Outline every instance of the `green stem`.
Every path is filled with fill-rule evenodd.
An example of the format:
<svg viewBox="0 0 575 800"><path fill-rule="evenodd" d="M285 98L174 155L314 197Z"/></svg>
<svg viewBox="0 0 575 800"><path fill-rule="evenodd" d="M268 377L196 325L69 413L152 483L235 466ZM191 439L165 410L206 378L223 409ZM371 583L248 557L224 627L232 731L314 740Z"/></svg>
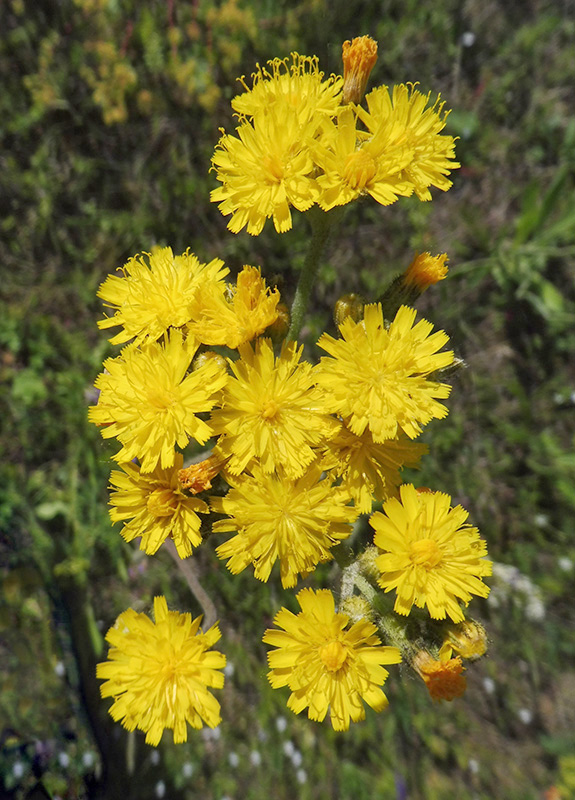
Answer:
<svg viewBox="0 0 575 800"><path fill-rule="evenodd" d="M293 340L297 339L302 327L304 316L308 308L312 292L329 234L334 222L340 219L344 207L338 207L330 212L324 212L314 205L308 213L312 231L312 236L306 256L299 278L291 310L291 319L290 326L286 339Z"/></svg>

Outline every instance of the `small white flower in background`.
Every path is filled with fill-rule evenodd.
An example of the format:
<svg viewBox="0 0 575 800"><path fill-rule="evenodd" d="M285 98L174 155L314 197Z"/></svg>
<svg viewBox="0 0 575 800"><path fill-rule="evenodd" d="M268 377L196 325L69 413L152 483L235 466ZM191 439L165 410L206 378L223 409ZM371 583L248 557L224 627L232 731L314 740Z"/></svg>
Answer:
<svg viewBox="0 0 575 800"><path fill-rule="evenodd" d="M70 758L68 754L63 751L58 754L58 761L60 765L63 769L65 769L69 766L70 762Z"/></svg>
<svg viewBox="0 0 575 800"><path fill-rule="evenodd" d="M566 572L570 572L573 568L573 561L568 557L563 556L558 559L558 566L562 571Z"/></svg>
<svg viewBox="0 0 575 800"><path fill-rule="evenodd" d="M483 680L483 687L487 694L494 694L496 686L495 681L491 678L487 676Z"/></svg>
<svg viewBox="0 0 575 800"><path fill-rule="evenodd" d="M549 522L549 517L545 514L537 514L534 518L534 522L536 526L542 528L547 526Z"/></svg>
<svg viewBox="0 0 575 800"><path fill-rule="evenodd" d="M155 793L156 797L160 798L160 799L164 797L166 792L166 786L164 782L165 781L159 780L161 781L158 781L155 787Z"/></svg>
<svg viewBox="0 0 575 800"><path fill-rule="evenodd" d="M500 608L505 601L510 599L522 607L526 617L531 621L538 622L545 618L545 606L541 589L535 584L515 566L494 562L490 596L486 599L491 608Z"/></svg>
<svg viewBox="0 0 575 800"><path fill-rule="evenodd" d="M224 667L223 670L224 674L226 678L231 678L233 675L235 671L235 666L232 661L228 661Z"/></svg>
<svg viewBox="0 0 575 800"><path fill-rule="evenodd" d="M16 761L13 765L12 770L13 777L18 780L23 777L25 769L24 763L20 761Z"/></svg>
<svg viewBox="0 0 575 800"><path fill-rule="evenodd" d="M286 730L287 726L287 722L285 718L281 716L276 718L275 724L276 728L279 733L283 733Z"/></svg>
<svg viewBox="0 0 575 800"><path fill-rule="evenodd" d="M526 708L522 708L517 711L517 715L521 722L526 725L530 724L532 722L533 716L532 712Z"/></svg>
<svg viewBox="0 0 575 800"><path fill-rule="evenodd" d="M266 731L262 728L259 728L257 733L258 739L260 742L265 743L268 739L268 735ZM276 723L276 728L277 726L277 721Z"/></svg>
<svg viewBox="0 0 575 800"><path fill-rule="evenodd" d="M204 741L204 742L217 741L221 738L221 731L218 725L217 727L213 728L203 727L201 730L201 735Z"/></svg>
<svg viewBox="0 0 575 800"><path fill-rule="evenodd" d="M83 766L87 769L91 768L95 762L95 757L93 751L86 751L82 756L82 762Z"/></svg>
<svg viewBox="0 0 575 800"><path fill-rule="evenodd" d="M250 764L254 767L259 767L261 764L261 755L258 750L251 751L249 756Z"/></svg>
<svg viewBox="0 0 575 800"><path fill-rule="evenodd" d="M464 33L461 37L461 43L463 47L470 47L476 42L476 37L474 33L470 31Z"/></svg>
<svg viewBox="0 0 575 800"><path fill-rule="evenodd" d="M182 767L182 775L186 778L190 778L193 776L194 770L194 765L190 762L185 762Z"/></svg>
<svg viewBox="0 0 575 800"><path fill-rule="evenodd" d="M525 614L528 619L532 621L540 621L544 619L545 615L545 608L540 596L535 596L529 599L525 607Z"/></svg>
<svg viewBox="0 0 575 800"><path fill-rule="evenodd" d="M228 761L232 769L236 769L239 765L240 759L237 753L233 751L231 751L228 755Z"/></svg>
<svg viewBox="0 0 575 800"><path fill-rule="evenodd" d="M284 753L287 757L292 758L295 751L295 747L292 741L288 740L283 743L283 751Z"/></svg>
<svg viewBox="0 0 575 800"><path fill-rule="evenodd" d="M478 774L479 770L479 762L475 759L471 758L473 759L469 759L468 763L468 767L471 773L475 775Z"/></svg>
<svg viewBox="0 0 575 800"><path fill-rule="evenodd" d="M150 755L150 759L151 763L155 766L159 764L160 762L160 755L159 750L155 749L151 751Z"/></svg>
<svg viewBox="0 0 575 800"><path fill-rule="evenodd" d="M302 755L300 751L296 749L293 753L292 752L291 759L292 763L295 768L299 768L302 764L303 763L303 759Z"/></svg>
<svg viewBox="0 0 575 800"><path fill-rule="evenodd" d="M305 770L303 769L298 769L296 773L296 778L299 783L302 784L306 783L307 779L307 775Z"/></svg>
<svg viewBox="0 0 575 800"><path fill-rule="evenodd" d="M59 677L64 677L66 671L64 663L61 661L59 661L55 664L54 669L54 673Z"/></svg>

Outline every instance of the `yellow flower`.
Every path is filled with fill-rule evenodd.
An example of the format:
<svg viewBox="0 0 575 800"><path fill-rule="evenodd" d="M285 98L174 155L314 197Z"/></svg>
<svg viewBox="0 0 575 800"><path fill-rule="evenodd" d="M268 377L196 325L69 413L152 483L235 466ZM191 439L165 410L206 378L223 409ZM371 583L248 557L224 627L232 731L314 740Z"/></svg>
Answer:
<svg viewBox="0 0 575 800"><path fill-rule="evenodd" d="M102 427L101 433L104 438L117 437L123 447L114 457L118 462L140 459L142 472L152 472L159 463L162 468L172 467L175 460L175 447L184 448L192 438L203 444L210 438L213 429L197 415L212 410L227 379L225 369L215 360L209 360L191 374L186 374L197 349L197 343L191 338L184 340L180 331L174 329L164 343L151 343L139 348L132 344L128 345L118 357L107 359L104 363L105 371L98 376L95 385L101 391L98 404L89 408L89 420Z"/></svg>
<svg viewBox="0 0 575 800"><path fill-rule="evenodd" d="M464 668L460 657L436 660L426 651L422 650L417 653L414 660L414 667L425 683L431 697L435 701L445 700L450 701L464 694L467 684L466 678L463 674Z"/></svg>
<svg viewBox="0 0 575 800"><path fill-rule="evenodd" d="M444 112L444 103L440 103L439 98L432 106L427 107L431 94L424 95L411 84L400 84L393 87L391 98L388 89L384 86L373 89L366 97L368 111L358 106L357 113L368 130L375 138L380 135L382 129L391 126L395 128L397 135L402 134L404 146L412 152L412 158L402 173L402 178L410 183L420 200L431 200L430 185L446 191L453 183L446 177L450 171L461 165L454 160L455 146L455 139L451 136L440 134L445 126L448 112Z"/></svg>
<svg viewBox="0 0 575 800"><path fill-rule="evenodd" d="M388 592L395 589L397 594L394 609L398 614L407 615L414 604L421 609L426 606L432 618L443 619L448 615L454 623L465 619L459 602L468 603L474 594L485 598L490 588L483 583L482 578L492 573L492 563L483 559L487 552L485 543L479 536L478 530L467 523L468 512L459 505L451 509L451 496L440 492L418 491L411 485L402 485L400 489L400 499L392 498L383 505L383 513L375 512L369 520L375 531L374 543L383 553L375 561L381 573L379 584Z"/></svg>
<svg viewBox="0 0 575 800"><path fill-rule="evenodd" d="M330 116L335 113L341 101L341 94L343 79L339 76L332 75L324 81L324 73L319 70L319 61L316 56L310 57L293 52L291 56L292 61L277 58L268 62L269 70L258 65L256 72L252 75L253 85L250 89L243 78L239 79L247 92L232 99L232 108L242 118L255 116L266 112L275 104L279 104L283 109L288 108L302 120L306 121L315 116Z"/></svg>
<svg viewBox="0 0 575 800"><path fill-rule="evenodd" d="M171 247L164 247L131 258L122 269L122 277L109 275L99 288L98 295L108 307L115 310L113 315L97 322L100 329L120 326L124 329L109 340L114 344L124 343L133 338L136 345L149 340L157 340L171 327L183 327L191 318L190 305L199 287L207 285L218 286L222 292L225 287L223 279L229 270L223 267L223 261L215 259L208 264L201 264L196 256L188 250L181 255L174 256Z"/></svg>
<svg viewBox="0 0 575 800"><path fill-rule="evenodd" d="M254 348L248 343L239 346L241 358L230 364L234 377L229 378L221 407L213 411L211 421L215 433L221 435L214 452L228 459L227 469L233 476L242 473L254 460L259 462L264 472L270 473L281 467L290 478L299 477L316 456L313 449L338 430L339 423L323 412L321 393L315 388L311 364L299 361L303 348L291 342L283 346L280 356L275 359L271 342L266 339L258 339Z"/></svg>
<svg viewBox="0 0 575 800"><path fill-rule="evenodd" d="M229 519L219 521L213 524L213 532L239 531L236 535L217 548L218 557L229 559L227 566L236 575L251 563L255 568L255 578L267 582L275 562L279 560L282 585L289 588L296 585L298 573L304 577L315 569L317 564L331 559L330 549L351 534L352 526L358 515L358 510L348 504L350 500L349 494L328 479L321 480L321 467L313 466L301 477L293 480L278 474L267 474L256 468L253 476L229 477L232 487L224 498L211 498L212 510L229 515Z"/></svg>
<svg viewBox="0 0 575 800"><path fill-rule="evenodd" d="M291 206L303 212L313 206L318 194L317 184L314 179L314 164L309 151L309 142L315 134L319 120L313 118L304 124L282 103L275 103L266 113L255 116L253 120L242 123L237 129L237 136L226 134L222 135L212 159L213 166L222 185L211 192L210 199L218 204L222 214L232 216L228 224L229 230L238 234L246 225L248 234L260 235L267 218L272 218L277 232L282 233L292 228Z"/></svg>
<svg viewBox="0 0 575 800"><path fill-rule="evenodd" d="M383 126L372 136L368 138L357 128L357 108L345 107L338 113L337 122L326 121L322 128L322 135L312 147L314 159L321 172L316 180L322 191L317 201L323 210L327 211L336 206L347 204L368 193L381 205L393 204L400 196L410 196L414 187L404 176L403 172L412 159L412 152L405 144L405 137L401 129L393 125Z"/></svg>
<svg viewBox="0 0 575 800"><path fill-rule="evenodd" d="M389 439L381 443L375 443L368 428L359 437L343 426L337 435L326 443L322 466L334 476L342 477L343 487L351 494L360 513L370 512L374 500L382 501L391 496L396 496L402 480L400 474L402 467L417 467L421 456L428 451L427 445L413 442L403 435L394 439Z"/></svg>
<svg viewBox="0 0 575 800"><path fill-rule="evenodd" d="M276 321L278 314L277 307L280 297L278 290L271 291L267 286L258 267L245 266L237 278L237 288L216 294L207 286L205 290L200 289L191 305L192 321L188 325L188 329L206 345L224 345L233 349L263 333L265 329Z"/></svg>
<svg viewBox="0 0 575 800"><path fill-rule="evenodd" d="M342 57L344 69L343 103L360 103L363 97L369 76L377 60L377 43L370 36L362 36L344 42L342 48Z"/></svg>
<svg viewBox="0 0 575 800"><path fill-rule="evenodd" d="M273 688L288 686L291 692L287 705L296 715L308 706L308 718L322 722L329 709L331 724L335 730L347 730L351 721L356 722L365 718L364 702L376 711L382 711L389 703L381 688L389 674L382 665L400 663L400 651L394 647L382 646L375 625L366 620L361 620L348 627L349 616L335 612L333 594L328 590L303 589L296 596L302 611L295 615L283 607L276 616L274 622L282 630L268 629L262 641L278 649L268 652L270 670L268 677Z"/></svg>
<svg viewBox="0 0 575 800"><path fill-rule="evenodd" d="M198 513L210 513L207 504L199 498L187 496L181 487L178 478L183 462L183 456L177 453L173 467L165 470L157 466L152 473L142 473L138 467L130 462L121 465L123 471L112 471L111 478L110 515L112 522L127 522L120 533L128 543L137 537L141 537L140 549L152 556L167 538L172 538L181 559L191 555L193 547L200 546L202 539L200 529L201 521Z"/></svg>
<svg viewBox="0 0 575 800"><path fill-rule="evenodd" d="M435 398L447 398L450 392L449 385L428 380L430 374L451 364L453 360L453 351L436 352L447 343L448 337L442 330L432 334L432 324L422 319L415 325L416 310L402 306L387 330L384 324L382 310L379 304L366 305L364 320L358 323L348 316L340 326L341 340L324 333L317 344L332 357L323 357L316 369L317 384L326 391L325 410L341 415L352 432L360 437L368 428L375 442L396 438L402 430L412 439L420 434L423 426L432 419L445 417L448 409Z"/></svg>
<svg viewBox="0 0 575 800"><path fill-rule="evenodd" d="M107 661L97 665L96 677L105 681L101 687L101 697L114 697L114 702L109 712L115 721L120 721L127 730L139 729L146 733L146 743L157 747L165 728L172 729L174 743L187 742L187 722L192 728L215 727L221 721L219 703L207 688L222 688L225 676L219 671L225 666L226 658L222 653L209 649L221 638L217 623L204 633L199 628L201 617L192 620L191 614L168 611L165 596L154 597L154 624L147 615L129 609L121 614L105 637L111 646Z"/></svg>

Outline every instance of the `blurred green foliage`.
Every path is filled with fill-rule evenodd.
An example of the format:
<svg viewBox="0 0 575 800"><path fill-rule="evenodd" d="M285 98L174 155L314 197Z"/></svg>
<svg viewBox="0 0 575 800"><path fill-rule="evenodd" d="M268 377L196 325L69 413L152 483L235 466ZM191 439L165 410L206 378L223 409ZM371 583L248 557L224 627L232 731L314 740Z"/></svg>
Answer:
<svg viewBox="0 0 575 800"><path fill-rule="evenodd" d="M147 798L189 798L423 798L540 798L554 787L563 799L573 794L574 612L572 602L575 556L572 521L575 510L575 125L575 67L572 56L575 16L569 3L387 0L375 7L357 0L225 0L221 1L5 0L0 9L0 302L0 720L0 795L22 799L39 778L52 796ZM173 607L200 611L166 553L147 559L110 527L106 509L110 450L85 420L94 378L110 348L96 328L98 284L133 254L158 243L195 251L203 261L220 256L233 271L245 263L261 264L267 275L275 274L288 301L307 246L304 219L287 235L232 236L208 196L215 183L207 168L220 128L234 125L229 105L239 75L252 73L255 63L296 50L319 56L325 72L340 71L341 41L367 32L380 41L380 55L372 82L419 81L423 90L439 91L453 111L448 120L463 165L450 192L426 205L410 199L385 209L366 203L350 208L323 268L306 334L311 343L328 324L334 300L352 290L374 299L419 249L450 254L451 278L422 297L421 312L446 330L469 367L455 375L448 419L430 430L430 452L417 481L448 492L470 508L495 560L515 566L541 594L545 617L529 616L517 586L493 579L499 604L477 604L492 639L489 657L470 670L468 695L448 706L434 706L415 680L395 674L389 680L390 709L341 735L287 712L284 695L268 687L261 633L280 606L294 601L274 583L258 585L249 573L231 577L215 557L210 539L193 560L221 615L224 647L234 668L223 694L223 723L215 735L193 734L186 745L154 751L110 721L93 676L106 630L126 606L147 610L155 593L165 593ZM330 569L323 567L318 579L329 585Z"/></svg>

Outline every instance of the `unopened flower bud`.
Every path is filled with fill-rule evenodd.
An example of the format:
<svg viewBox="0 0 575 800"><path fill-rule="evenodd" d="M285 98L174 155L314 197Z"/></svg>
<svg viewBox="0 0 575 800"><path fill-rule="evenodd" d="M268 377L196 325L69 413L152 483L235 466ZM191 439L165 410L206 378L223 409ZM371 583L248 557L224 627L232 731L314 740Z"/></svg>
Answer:
<svg viewBox="0 0 575 800"><path fill-rule="evenodd" d="M344 69L343 104L354 103L359 104L363 98L368 79L377 59L377 42L368 36L362 36L344 42L342 48L342 57Z"/></svg>
<svg viewBox="0 0 575 800"><path fill-rule="evenodd" d="M416 256L404 274L404 281L407 286L413 287L421 293L430 286L446 278L448 270L446 263L448 259L445 253L437 256L433 256L428 252L416 255Z"/></svg>
<svg viewBox="0 0 575 800"><path fill-rule="evenodd" d="M207 350L197 354L192 363L192 372L197 370L210 361L214 361L221 366L224 370L227 369L227 362L225 358L214 351Z"/></svg>
<svg viewBox="0 0 575 800"><path fill-rule="evenodd" d="M178 480L181 487L194 495L207 490L213 487L211 481L217 476L225 464L228 459L213 455L202 461L180 470L178 474Z"/></svg>
<svg viewBox="0 0 575 800"><path fill-rule="evenodd" d="M446 626L444 642L440 650L440 657L450 657L454 651L463 658L471 660L475 660L483 656L487 649L487 635L484 627L478 623L471 620L465 620L464 622L454 625Z"/></svg>
<svg viewBox="0 0 575 800"><path fill-rule="evenodd" d="M290 313L286 304L279 302L276 307L277 317L273 323L266 328L265 335L270 337L274 343L282 341L286 337L290 324Z"/></svg>
<svg viewBox="0 0 575 800"><path fill-rule="evenodd" d="M364 301L359 294L350 293L341 297L336 302L334 308L334 322L339 326L347 317L351 317L354 322L358 322L363 319L364 307Z"/></svg>
<svg viewBox="0 0 575 800"><path fill-rule="evenodd" d="M368 601L358 595L352 595L341 602L339 609L339 612L349 616L352 622L356 622L362 619L373 621L374 612Z"/></svg>
<svg viewBox="0 0 575 800"><path fill-rule="evenodd" d="M443 700L450 701L463 695L466 689L466 678L463 674L464 668L460 657L436 661L427 650L421 650L415 655L413 666L425 683L432 699L438 701Z"/></svg>

